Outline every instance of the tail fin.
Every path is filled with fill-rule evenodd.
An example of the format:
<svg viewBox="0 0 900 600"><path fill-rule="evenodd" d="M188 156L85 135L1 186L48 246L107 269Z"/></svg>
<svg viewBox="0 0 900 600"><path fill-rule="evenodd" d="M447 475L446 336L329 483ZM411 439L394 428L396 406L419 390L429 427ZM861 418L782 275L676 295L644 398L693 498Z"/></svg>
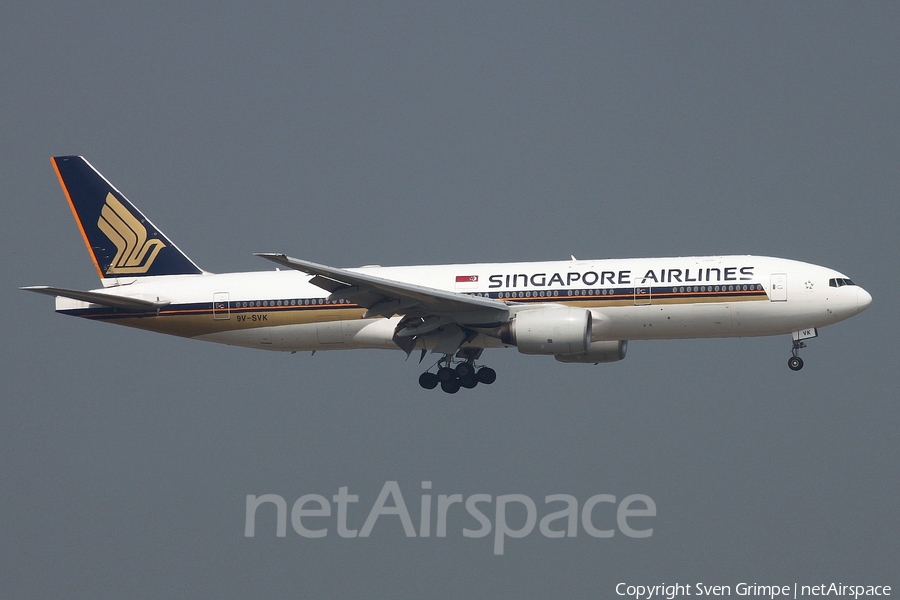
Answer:
<svg viewBox="0 0 900 600"><path fill-rule="evenodd" d="M199 274L203 271L180 250L110 183L81 156L62 156L51 158L52 163L101 280L106 284L119 277L133 277L188 274Z"/></svg>

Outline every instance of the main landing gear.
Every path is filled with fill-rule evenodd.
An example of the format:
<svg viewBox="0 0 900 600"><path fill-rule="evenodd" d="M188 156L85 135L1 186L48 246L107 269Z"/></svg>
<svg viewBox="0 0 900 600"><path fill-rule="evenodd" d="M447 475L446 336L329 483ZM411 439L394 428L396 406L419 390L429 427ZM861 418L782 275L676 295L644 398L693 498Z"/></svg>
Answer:
<svg viewBox="0 0 900 600"><path fill-rule="evenodd" d="M437 362L438 369L436 373L426 371L419 376L419 385L426 389L433 389L440 385L442 390L447 393L454 394L461 388L475 388L479 383L486 384L492 384L496 379L496 371L490 367L484 366L476 367L474 363L474 357L468 357L462 362L454 363L452 355L447 354Z"/></svg>

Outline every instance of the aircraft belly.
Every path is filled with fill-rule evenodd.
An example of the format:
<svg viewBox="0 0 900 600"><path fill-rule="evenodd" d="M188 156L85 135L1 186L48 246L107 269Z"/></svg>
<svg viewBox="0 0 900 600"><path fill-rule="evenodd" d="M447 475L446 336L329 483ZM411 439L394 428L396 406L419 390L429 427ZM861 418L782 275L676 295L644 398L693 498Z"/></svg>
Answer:
<svg viewBox="0 0 900 600"><path fill-rule="evenodd" d="M361 320L279 325L246 329L237 329L195 336L195 339L226 344L281 351L304 351L338 349L355 349L378 348L397 349L391 338L395 324L392 320L380 319Z"/></svg>
<svg viewBox="0 0 900 600"><path fill-rule="evenodd" d="M593 341L606 340L674 339L695 337L698 331L694 305L657 306L648 304L647 306L627 306L596 309L605 317L602 329L594 332ZM703 311L707 311L711 305L703 305Z"/></svg>
<svg viewBox="0 0 900 600"><path fill-rule="evenodd" d="M630 340L706 338L721 337L748 337L789 333L804 327L822 326L839 321L809 306L787 303L755 302L736 302L732 303L699 303L695 304L606 307L598 310L609 320L604 325L601 339L626 339Z"/></svg>

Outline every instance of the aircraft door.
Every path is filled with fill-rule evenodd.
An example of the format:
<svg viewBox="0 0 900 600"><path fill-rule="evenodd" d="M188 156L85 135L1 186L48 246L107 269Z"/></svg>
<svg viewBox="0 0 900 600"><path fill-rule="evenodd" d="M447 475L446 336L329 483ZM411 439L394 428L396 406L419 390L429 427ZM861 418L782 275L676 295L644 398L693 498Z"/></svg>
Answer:
<svg viewBox="0 0 900 600"><path fill-rule="evenodd" d="M773 302L780 302L787 301L787 275L783 273L771 274L770 285L770 300Z"/></svg>
<svg viewBox="0 0 900 600"><path fill-rule="evenodd" d="M213 316L214 320L226 320L230 319L230 311L229 292L215 292L213 298Z"/></svg>
<svg viewBox="0 0 900 600"><path fill-rule="evenodd" d="M634 293L634 305L650 305L652 297L652 282L645 279L641 283L635 282Z"/></svg>

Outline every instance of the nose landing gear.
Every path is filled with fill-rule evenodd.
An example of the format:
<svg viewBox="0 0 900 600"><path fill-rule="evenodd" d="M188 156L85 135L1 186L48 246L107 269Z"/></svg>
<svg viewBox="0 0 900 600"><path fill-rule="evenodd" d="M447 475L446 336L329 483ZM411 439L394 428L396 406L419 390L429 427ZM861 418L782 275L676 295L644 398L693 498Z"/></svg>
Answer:
<svg viewBox="0 0 900 600"><path fill-rule="evenodd" d="M794 371L798 371L802 369L804 365L803 361L799 356L799 350L807 347L803 340L809 339L817 337L817 331L814 327L798 331L792 333L792 355L788 362L789 368Z"/></svg>

